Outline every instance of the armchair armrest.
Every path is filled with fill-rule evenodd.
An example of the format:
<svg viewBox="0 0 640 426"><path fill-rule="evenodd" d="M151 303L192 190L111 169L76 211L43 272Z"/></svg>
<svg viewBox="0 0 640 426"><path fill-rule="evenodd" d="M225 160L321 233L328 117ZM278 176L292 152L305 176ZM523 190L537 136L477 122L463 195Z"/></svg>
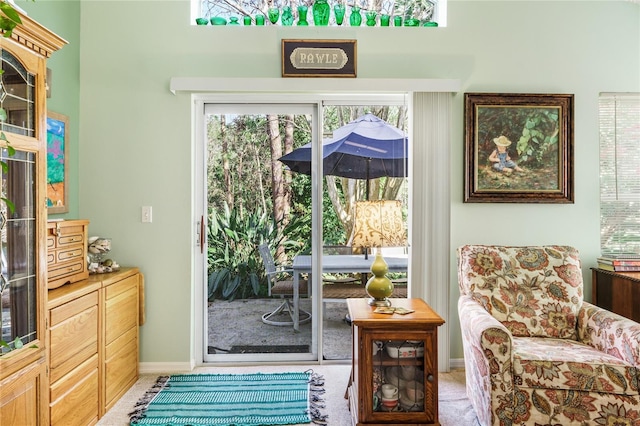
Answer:
<svg viewBox="0 0 640 426"><path fill-rule="evenodd" d="M512 334L507 328L489 313L469 295L463 295L459 298L458 306L463 342L466 380L468 384L467 389L469 398L473 400L481 424L492 424L492 408L496 408L505 403L505 398L511 398L513 390L512 355Z"/></svg>
<svg viewBox="0 0 640 426"><path fill-rule="evenodd" d="M640 368L640 325L636 322L584 301L579 312L577 326L578 340L608 354L612 355L630 364Z"/></svg>

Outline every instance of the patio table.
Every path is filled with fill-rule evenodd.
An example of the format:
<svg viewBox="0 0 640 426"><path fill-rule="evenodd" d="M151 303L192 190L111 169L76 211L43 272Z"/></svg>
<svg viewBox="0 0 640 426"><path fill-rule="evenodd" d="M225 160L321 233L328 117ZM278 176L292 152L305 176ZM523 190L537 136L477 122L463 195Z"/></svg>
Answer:
<svg viewBox="0 0 640 426"><path fill-rule="evenodd" d="M370 272L371 265L375 259L375 255L370 255L365 259L364 255L361 254L357 255L322 255L322 273L363 273ZM312 255L299 255L294 257L292 266L294 283L293 290L293 314L294 330L299 331L299 281L301 273L312 273ZM408 256L396 256L384 256L390 272L407 272L408 268Z"/></svg>

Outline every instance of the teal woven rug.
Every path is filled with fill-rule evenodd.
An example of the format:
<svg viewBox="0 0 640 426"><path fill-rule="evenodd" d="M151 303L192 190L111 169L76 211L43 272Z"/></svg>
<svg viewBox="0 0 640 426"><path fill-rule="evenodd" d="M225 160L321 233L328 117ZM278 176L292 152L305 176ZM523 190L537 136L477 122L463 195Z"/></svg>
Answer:
<svg viewBox="0 0 640 426"><path fill-rule="evenodd" d="M130 425L196 426L215 425L243 426L303 424L307 423L326 424L327 417L319 410L324 407L322 396L324 383L323 377L309 371L296 373L252 374L191 374L164 376L158 378L157 382L136 405L134 412L130 413Z"/></svg>

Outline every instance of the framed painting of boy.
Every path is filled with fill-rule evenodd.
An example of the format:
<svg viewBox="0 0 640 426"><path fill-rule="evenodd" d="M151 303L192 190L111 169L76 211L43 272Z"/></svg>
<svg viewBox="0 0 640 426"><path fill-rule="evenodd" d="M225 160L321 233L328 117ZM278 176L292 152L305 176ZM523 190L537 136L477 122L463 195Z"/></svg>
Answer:
<svg viewBox="0 0 640 426"><path fill-rule="evenodd" d="M573 155L573 124L574 94L519 94L465 93L465 161L464 202L545 203L574 203Z"/></svg>

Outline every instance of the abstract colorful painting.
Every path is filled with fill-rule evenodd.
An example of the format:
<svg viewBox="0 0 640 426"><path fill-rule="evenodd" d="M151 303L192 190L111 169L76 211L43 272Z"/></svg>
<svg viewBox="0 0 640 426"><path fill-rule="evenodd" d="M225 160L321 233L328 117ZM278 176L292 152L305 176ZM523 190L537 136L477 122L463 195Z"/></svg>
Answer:
<svg viewBox="0 0 640 426"><path fill-rule="evenodd" d="M68 117L52 112L48 112L47 123L47 205L49 213L64 213L68 212L68 202L67 179L68 173L66 160L67 156L68 140Z"/></svg>

